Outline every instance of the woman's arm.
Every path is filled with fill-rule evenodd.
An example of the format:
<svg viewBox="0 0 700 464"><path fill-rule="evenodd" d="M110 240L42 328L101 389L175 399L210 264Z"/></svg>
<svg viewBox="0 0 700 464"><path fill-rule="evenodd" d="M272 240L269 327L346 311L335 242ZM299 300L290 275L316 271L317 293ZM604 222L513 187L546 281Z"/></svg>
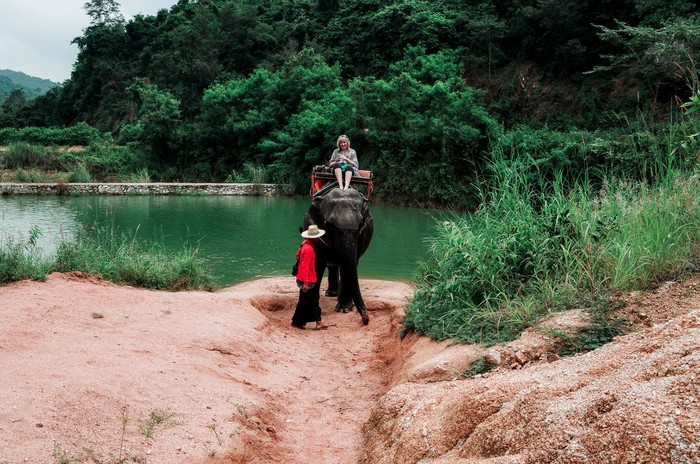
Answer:
<svg viewBox="0 0 700 464"><path fill-rule="evenodd" d="M351 149L350 152L350 156L345 158L354 168L358 168L359 167L359 163L355 149Z"/></svg>

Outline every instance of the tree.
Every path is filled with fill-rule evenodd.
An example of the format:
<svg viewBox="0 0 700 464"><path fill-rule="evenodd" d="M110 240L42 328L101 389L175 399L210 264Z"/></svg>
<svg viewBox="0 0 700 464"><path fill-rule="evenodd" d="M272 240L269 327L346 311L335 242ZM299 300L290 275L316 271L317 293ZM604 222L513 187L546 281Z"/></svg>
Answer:
<svg viewBox="0 0 700 464"><path fill-rule="evenodd" d="M349 90L355 102L359 127L363 128L359 142L363 148L361 162L363 166L370 165L377 173L382 193L401 198L409 198L416 202L433 202L439 204L463 205L472 197L469 185L476 179L489 145L489 138L498 133L498 126L485 110L481 101L483 93L467 86L460 77L460 61L458 52L449 50L428 55L422 47L409 47L404 59L391 65L390 73L385 79L365 78L351 81Z"/></svg>
<svg viewBox="0 0 700 464"><path fill-rule="evenodd" d="M685 87L681 100L687 100L687 90L693 91L696 85L687 80L697 80L696 63L700 62L700 16L696 15L688 18L676 18L666 21L661 27L634 26L618 21L615 28L598 26L600 39L619 49L620 53L604 55L609 64L595 67L591 72L617 71L625 78L641 78L652 97L653 104L657 101L661 91L665 88L674 89L673 96L680 83Z"/></svg>
<svg viewBox="0 0 700 464"><path fill-rule="evenodd" d="M641 25L655 27L661 26L665 22L671 19L687 17L690 14L698 7L692 3L686 0L634 0L634 4L635 8L642 18Z"/></svg>
<svg viewBox="0 0 700 464"><path fill-rule="evenodd" d="M388 3L378 0L357 0L352 2L342 2L339 13L318 34L318 40L329 47L329 62L339 62L343 68L345 75L349 77L370 75L381 76L386 72L389 64L401 59L406 46L422 46L429 52L434 52L454 42L454 22L445 11L441 2L430 2L423 0L396 0Z"/></svg>
<svg viewBox="0 0 700 464"><path fill-rule="evenodd" d="M84 4L84 8L90 18L90 27L112 26L124 24L124 19L120 11L120 4L115 0L91 0Z"/></svg>
<svg viewBox="0 0 700 464"><path fill-rule="evenodd" d="M138 81L127 89L137 96L139 109L135 120L121 127L124 141L136 142L140 145L147 147L147 152L153 155L161 162L169 163L175 161L173 145L181 119L180 103L170 92L159 90L157 86Z"/></svg>
<svg viewBox="0 0 700 464"><path fill-rule="evenodd" d="M312 166L325 161L325 149L332 145L336 132L345 127L353 127L351 102L344 95L339 66L329 66L320 54L311 49L305 49L290 57L279 70L271 71L260 67L246 77L234 79L208 88L203 98L201 131L204 144L212 150L211 157L226 161L229 168L238 169L245 162L274 167L275 182L297 182L293 177L302 172L305 178Z"/></svg>
<svg viewBox="0 0 700 464"><path fill-rule="evenodd" d="M498 17L495 6L489 0L472 8L458 9L452 10L456 27L458 31L456 43L467 48L466 53L472 63L481 65L485 63L490 77L493 65L503 59L504 55L498 44L499 40L506 36L507 30L505 21Z"/></svg>
<svg viewBox="0 0 700 464"><path fill-rule="evenodd" d="M26 105L27 101L24 92L20 89L13 89L2 105L9 111L16 111Z"/></svg>

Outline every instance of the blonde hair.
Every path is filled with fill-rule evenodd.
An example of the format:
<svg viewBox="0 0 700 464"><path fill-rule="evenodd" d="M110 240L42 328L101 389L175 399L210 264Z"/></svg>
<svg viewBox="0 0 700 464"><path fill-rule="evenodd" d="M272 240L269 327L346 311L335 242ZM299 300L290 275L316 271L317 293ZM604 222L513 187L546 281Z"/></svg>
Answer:
<svg viewBox="0 0 700 464"><path fill-rule="evenodd" d="M348 145L348 150L350 147L350 140L347 135L340 135L337 140L336 145L337 143L337 148L340 149L340 141L343 140L347 141Z"/></svg>

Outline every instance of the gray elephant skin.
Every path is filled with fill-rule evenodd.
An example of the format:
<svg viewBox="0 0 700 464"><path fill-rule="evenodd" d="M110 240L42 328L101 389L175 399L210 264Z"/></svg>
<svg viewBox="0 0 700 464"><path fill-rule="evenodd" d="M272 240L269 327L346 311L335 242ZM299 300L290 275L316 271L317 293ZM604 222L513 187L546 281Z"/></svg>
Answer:
<svg viewBox="0 0 700 464"><path fill-rule="evenodd" d="M352 188L343 190L336 188L313 198L311 205L303 220L303 231L311 224L316 224L326 232L318 251L322 255L318 258L327 264L329 285L327 295L338 296L336 311L349 312L355 305L362 318L362 322L366 325L369 320L359 285L357 266L360 258L368 248L374 232L374 222L368 205L369 201L362 193ZM325 265L322 269L317 266L318 281L317 292L325 270Z"/></svg>

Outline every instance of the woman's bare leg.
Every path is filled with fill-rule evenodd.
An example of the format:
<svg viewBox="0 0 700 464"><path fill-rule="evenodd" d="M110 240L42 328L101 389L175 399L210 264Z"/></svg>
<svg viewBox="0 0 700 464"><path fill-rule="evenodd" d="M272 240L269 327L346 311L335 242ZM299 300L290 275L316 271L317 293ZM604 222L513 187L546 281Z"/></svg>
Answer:
<svg viewBox="0 0 700 464"><path fill-rule="evenodd" d="M351 179L353 174L352 170L348 169L345 173L345 189L349 188L350 187Z"/></svg>
<svg viewBox="0 0 700 464"><path fill-rule="evenodd" d="M338 187L342 189L343 187L342 174L342 170L339 168L335 168L334 171L334 173L336 177L338 183Z"/></svg>

